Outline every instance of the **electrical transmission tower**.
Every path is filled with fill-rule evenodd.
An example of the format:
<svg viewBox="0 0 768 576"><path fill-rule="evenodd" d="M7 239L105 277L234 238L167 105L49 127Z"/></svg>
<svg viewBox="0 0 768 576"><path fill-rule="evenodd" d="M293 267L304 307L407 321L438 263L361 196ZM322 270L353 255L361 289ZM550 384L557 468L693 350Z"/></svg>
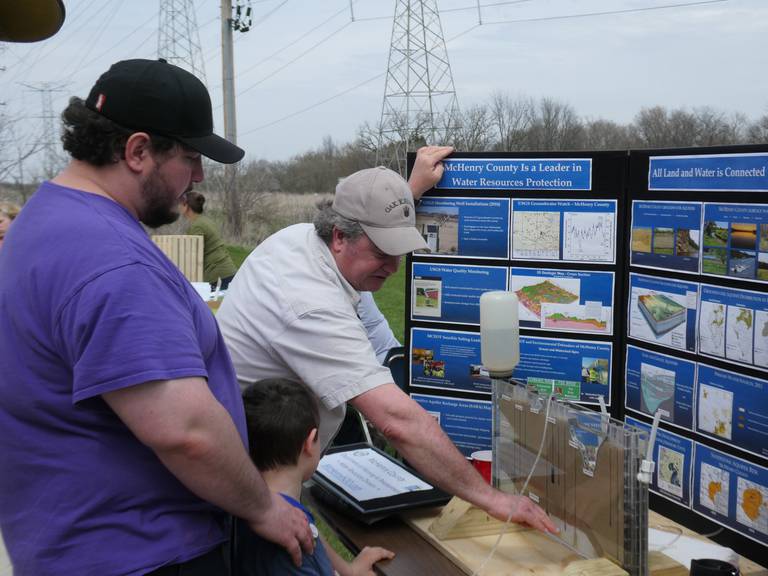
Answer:
<svg viewBox="0 0 768 576"><path fill-rule="evenodd" d="M387 165L404 175L406 167L406 153L426 143L435 144L448 142L454 130L458 127L459 111L451 70L437 7L436 0L396 0L396 4L378 141L377 163Z"/></svg>
<svg viewBox="0 0 768 576"><path fill-rule="evenodd" d="M193 0L160 0L158 47L158 57L189 71L207 84L200 40Z"/></svg>
<svg viewBox="0 0 768 576"><path fill-rule="evenodd" d="M28 89L39 93L41 97L41 114L38 118L42 121L42 150L44 154L43 166L45 178L52 178L60 167L62 159L59 153L59 135L56 122L57 118L53 111L52 93L63 91L66 85L52 82L40 82L36 83L21 83Z"/></svg>

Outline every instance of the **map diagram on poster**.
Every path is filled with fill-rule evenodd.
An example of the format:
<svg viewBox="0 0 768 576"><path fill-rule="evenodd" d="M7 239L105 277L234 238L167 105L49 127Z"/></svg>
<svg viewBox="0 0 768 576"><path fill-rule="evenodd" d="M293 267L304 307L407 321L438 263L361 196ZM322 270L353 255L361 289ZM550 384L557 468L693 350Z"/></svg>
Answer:
<svg viewBox="0 0 768 576"><path fill-rule="evenodd" d="M700 384L698 401L699 429L703 431L727 440L731 440L733 427L733 392L704 384Z"/></svg>
<svg viewBox="0 0 768 576"><path fill-rule="evenodd" d="M728 472L705 462L701 464L700 473L700 485L699 500L702 505L719 514L724 516L728 515L729 486L730 476Z"/></svg>
<svg viewBox="0 0 768 576"><path fill-rule="evenodd" d="M699 336L699 350L701 354L715 357L736 363L753 366L764 370L768 368L768 294L762 292L729 288L702 284L700 293Z"/></svg>
<svg viewBox="0 0 768 576"><path fill-rule="evenodd" d="M615 263L616 200L523 200L513 200L512 207L512 258L523 260L556 260L576 262L590 262Z"/></svg>
<svg viewBox="0 0 768 576"><path fill-rule="evenodd" d="M695 511L764 545L768 543L768 468L746 460L732 456L696 442L694 455L693 492L694 498L693 507Z"/></svg>
<svg viewBox="0 0 768 576"><path fill-rule="evenodd" d="M514 241L513 248L513 258L541 260L559 260L560 240L560 215L556 212L515 212L513 216Z"/></svg>
<svg viewBox="0 0 768 576"><path fill-rule="evenodd" d="M768 488L739 476L737 479L737 503L736 518L739 523L749 528L764 534L768 535Z"/></svg>
<svg viewBox="0 0 768 576"><path fill-rule="evenodd" d="M697 424L696 431L743 450L748 451L768 459L768 444L765 439L768 434L768 403L765 395L768 388L768 381L707 365L698 362L697 375Z"/></svg>

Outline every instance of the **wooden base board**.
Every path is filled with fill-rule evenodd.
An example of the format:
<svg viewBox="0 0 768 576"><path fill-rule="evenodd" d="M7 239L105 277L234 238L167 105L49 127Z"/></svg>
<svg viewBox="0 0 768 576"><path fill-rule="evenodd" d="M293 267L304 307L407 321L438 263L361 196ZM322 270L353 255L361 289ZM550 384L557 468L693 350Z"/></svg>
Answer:
<svg viewBox="0 0 768 576"><path fill-rule="evenodd" d="M483 569L482 576L501 576L527 574L538 576L558 576L564 574L574 562L586 562L583 558L554 539L540 532L510 525L502 538L494 555ZM497 540L498 535L490 534L469 537L452 537L442 540L437 537L430 528L440 515L440 509L411 511L402 515L404 520L469 576L478 570L489 554ZM688 574L687 569L664 555L652 553L649 557L652 576L684 576ZM624 574L623 570L616 567L620 572L597 572L599 566L584 572L585 565L576 565L571 575L590 574ZM472 525L462 527L458 521L452 525L457 530L472 529ZM611 568L600 562L604 570Z"/></svg>

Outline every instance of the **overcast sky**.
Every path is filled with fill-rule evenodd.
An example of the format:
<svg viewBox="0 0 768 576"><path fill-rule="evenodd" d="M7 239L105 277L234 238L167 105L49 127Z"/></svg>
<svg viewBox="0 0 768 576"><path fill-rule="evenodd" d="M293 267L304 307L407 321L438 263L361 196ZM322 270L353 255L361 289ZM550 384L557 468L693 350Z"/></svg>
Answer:
<svg viewBox="0 0 768 576"><path fill-rule="evenodd" d="M580 116L628 123L643 106L662 105L669 108L709 106L755 119L768 112L768 0L693 1L689 0L481 0L483 25L478 25L477 0L437 0L460 107L486 102L495 91L517 96L550 97L573 106ZM349 0L252 0L254 25L247 34L236 33L235 54L238 142L248 153L247 159L285 159L318 146L327 134L340 144L352 140L363 122L376 123L380 117L395 0L355 0L353 22ZM5 103L0 113L23 118L26 131L35 135L42 130L40 95L21 83L53 82L61 90L53 93L53 110L58 115L70 94L84 97L95 80L113 61L135 57L156 58L159 0L65 0L67 19L57 36L37 44L5 44L0 57L0 101ZM208 86L212 96L217 131L222 133L219 1L194 0Z"/></svg>

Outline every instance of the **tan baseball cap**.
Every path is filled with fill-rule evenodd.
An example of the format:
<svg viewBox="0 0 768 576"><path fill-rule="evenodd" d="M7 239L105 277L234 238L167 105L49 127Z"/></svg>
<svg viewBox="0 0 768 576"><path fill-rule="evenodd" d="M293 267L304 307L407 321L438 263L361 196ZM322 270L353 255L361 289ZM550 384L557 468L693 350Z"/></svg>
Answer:
<svg viewBox="0 0 768 576"><path fill-rule="evenodd" d="M409 253L415 250L429 250L428 245L415 226L415 209L412 193L406 181L397 173L380 165L380 167L361 170L340 181L337 187L332 207L339 214L347 218L358 222L372 242L384 253L397 256Z"/></svg>

